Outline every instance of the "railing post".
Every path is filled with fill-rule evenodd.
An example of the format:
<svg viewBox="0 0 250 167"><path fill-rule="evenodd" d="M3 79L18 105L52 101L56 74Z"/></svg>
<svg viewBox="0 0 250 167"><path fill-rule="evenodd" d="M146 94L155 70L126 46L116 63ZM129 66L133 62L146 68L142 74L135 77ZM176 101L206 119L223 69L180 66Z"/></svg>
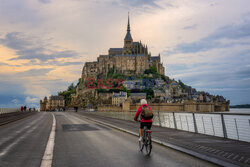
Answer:
<svg viewBox="0 0 250 167"><path fill-rule="evenodd" d="M169 127L170 129L171 127L170 121L171 123L170 119L170 115L168 114Z"/></svg>
<svg viewBox="0 0 250 167"><path fill-rule="evenodd" d="M203 126L204 134L206 134L206 131L204 121L203 117L202 115L202 120Z"/></svg>
<svg viewBox="0 0 250 167"><path fill-rule="evenodd" d="M213 132L213 133L215 137L215 132L213 120L212 116L211 115L211 121Z"/></svg>
<svg viewBox="0 0 250 167"><path fill-rule="evenodd" d="M193 117L193 120L195 133L198 133L197 125L195 117L195 115L196 114L192 113Z"/></svg>
<svg viewBox="0 0 250 167"><path fill-rule="evenodd" d="M179 115L179 118L181 126L181 130L183 130L182 122L181 115Z"/></svg>
<svg viewBox="0 0 250 167"><path fill-rule="evenodd" d="M163 118L162 122L162 126L166 127L166 123L165 116L163 115L165 115L163 111L162 114L162 118Z"/></svg>
<svg viewBox="0 0 250 167"><path fill-rule="evenodd" d="M224 115L222 114L221 113L221 118L222 124L223 134L224 138L228 138L227 135L227 133L224 119Z"/></svg>
<svg viewBox="0 0 250 167"><path fill-rule="evenodd" d="M159 126L161 126L160 114L158 110L158 114Z"/></svg>
<svg viewBox="0 0 250 167"><path fill-rule="evenodd" d="M173 118L174 124L174 128L177 129L176 121L175 114L173 111Z"/></svg>
<svg viewBox="0 0 250 167"><path fill-rule="evenodd" d="M239 139L239 134L238 130L237 121L235 117L234 119L236 130L238 141Z"/></svg>
<svg viewBox="0 0 250 167"><path fill-rule="evenodd" d="M186 117L187 127L189 132L189 126L188 122L187 115L184 117Z"/></svg>

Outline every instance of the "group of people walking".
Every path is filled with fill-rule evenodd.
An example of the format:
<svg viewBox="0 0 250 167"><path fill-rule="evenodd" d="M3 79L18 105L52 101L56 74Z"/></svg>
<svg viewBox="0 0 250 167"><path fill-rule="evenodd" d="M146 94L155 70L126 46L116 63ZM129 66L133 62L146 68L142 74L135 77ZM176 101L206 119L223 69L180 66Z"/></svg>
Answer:
<svg viewBox="0 0 250 167"><path fill-rule="evenodd" d="M30 111L35 111L37 109L33 108L27 108L26 104L25 106L21 106L20 108L21 112Z"/></svg>

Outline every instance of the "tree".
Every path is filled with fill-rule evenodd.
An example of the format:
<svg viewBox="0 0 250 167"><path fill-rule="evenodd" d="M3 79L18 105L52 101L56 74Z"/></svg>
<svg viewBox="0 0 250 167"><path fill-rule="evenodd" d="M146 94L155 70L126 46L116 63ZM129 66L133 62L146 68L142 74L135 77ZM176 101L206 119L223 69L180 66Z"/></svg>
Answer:
<svg viewBox="0 0 250 167"><path fill-rule="evenodd" d="M66 90L71 91L74 89L74 83L71 83L71 84L68 88L68 89Z"/></svg>
<svg viewBox="0 0 250 167"><path fill-rule="evenodd" d="M68 105L71 103L71 95L76 93L76 88L78 84L79 86L79 82L81 81L79 78L77 85L74 85L74 83L71 83L70 86L68 86L67 90L63 91L58 93L59 96L63 96L65 101L65 104Z"/></svg>
<svg viewBox="0 0 250 167"><path fill-rule="evenodd" d="M71 98L71 92L69 91L63 91L58 93L59 96L63 96L65 101L66 105L70 104Z"/></svg>
<svg viewBox="0 0 250 167"><path fill-rule="evenodd" d="M147 89L143 89L143 92L147 94L147 96L152 97L150 98L154 97L154 92L152 88L145 88Z"/></svg>
<svg viewBox="0 0 250 167"><path fill-rule="evenodd" d="M114 69L113 68L109 69L109 70L107 74L107 78L111 78L112 77L114 73Z"/></svg>
<svg viewBox="0 0 250 167"><path fill-rule="evenodd" d="M151 66L150 69L144 70L146 71L143 73L147 74L151 74L149 73L153 74L157 74L157 68L155 66Z"/></svg>
<svg viewBox="0 0 250 167"><path fill-rule="evenodd" d="M150 68L150 72L153 74L156 74L157 72L157 68L155 66L151 66Z"/></svg>
<svg viewBox="0 0 250 167"><path fill-rule="evenodd" d="M147 95L146 98L147 99L152 99L152 96L151 95Z"/></svg>
<svg viewBox="0 0 250 167"><path fill-rule="evenodd" d="M80 83L82 82L82 79L80 77L78 80L77 86L81 84Z"/></svg>
<svg viewBox="0 0 250 167"><path fill-rule="evenodd" d="M179 84L183 89L188 90L188 86L184 84L181 80L178 80Z"/></svg>

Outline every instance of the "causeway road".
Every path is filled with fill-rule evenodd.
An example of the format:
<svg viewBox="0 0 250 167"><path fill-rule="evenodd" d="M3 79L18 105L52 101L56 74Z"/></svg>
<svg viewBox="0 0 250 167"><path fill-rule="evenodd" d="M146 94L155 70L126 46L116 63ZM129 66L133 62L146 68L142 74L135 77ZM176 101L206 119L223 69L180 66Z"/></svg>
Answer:
<svg viewBox="0 0 250 167"><path fill-rule="evenodd" d="M151 156L144 156L138 149L138 139L137 137L95 122L73 112L41 112L36 114L15 122L6 125L0 126L0 167L40 167L46 150L50 147L53 147L51 166L56 167L101 167L105 166L112 167L134 167L145 167L149 166L160 167L180 167L189 166L191 167L200 166L204 167L209 166L217 166L208 162L191 156L155 143L153 143L153 148ZM52 126L54 121L56 121L55 136L53 139L54 146L47 143L53 129ZM52 119L54 114L55 120Z"/></svg>

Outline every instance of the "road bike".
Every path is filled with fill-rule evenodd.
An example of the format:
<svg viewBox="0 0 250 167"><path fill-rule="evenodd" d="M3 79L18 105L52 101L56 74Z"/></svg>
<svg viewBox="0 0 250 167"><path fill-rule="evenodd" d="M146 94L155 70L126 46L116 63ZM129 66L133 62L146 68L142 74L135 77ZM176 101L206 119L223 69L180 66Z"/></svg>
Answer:
<svg viewBox="0 0 250 167"><path fill-rule="evenodd" d="M149 156L151 153L152 148L151 133L153 132L146 127L144 127L143 132L142 141L139 141L139 147L140 151L145 153L145 154Z"/></svg>

